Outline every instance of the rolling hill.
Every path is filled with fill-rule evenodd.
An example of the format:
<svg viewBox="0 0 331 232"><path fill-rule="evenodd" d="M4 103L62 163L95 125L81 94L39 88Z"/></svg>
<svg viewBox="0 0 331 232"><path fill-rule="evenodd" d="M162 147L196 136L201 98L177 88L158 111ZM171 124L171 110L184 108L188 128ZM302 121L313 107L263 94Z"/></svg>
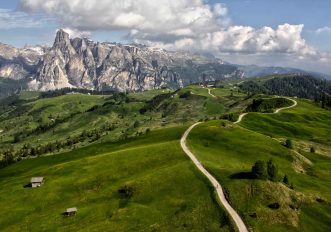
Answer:
<svg viewBox="0 0 331 232"><path fill-rule="evenodd" d="M296 97L298 105L275 114L276 109L293 105L292 101L268 92L246 91L241 87L247 85L247 81L222 81L210 83L209 87L197 85L191 85L176 91L163 89L134 93L96 92L86 92L82 90L61 90L44 93L36 92L22 92L0 101L0 156L2 168L0 168L0 206L2 213L0 224L2 231L228 231L237 231L235 224L218 199L214 189L206 178L185 155L180 146L180 140L185 130L198 121L202 122L188 134L187 145L208 172L212 174L222 186L228 201L239 214L249 229L256 231L329 231L331 218L330 193L331 114L328 106L321 108L321 102ZM274 177L256 178L253 167L258 161L273 167ZM30 177L43 176L46 183L39 188L29 188ZM270 80L284 81L282 76L275 76L252 80L256 84L263 87ZM77 207L78 213L74 218L62 215L68 207ZM234 124L241 113L247 113L240 123ZM302 82L293 82L293 88Z"/></svg>
<svg viewBox="0 0 331 232"><path fill-rule="evenodd" d="M330 187L329 180L331 158L330 153L330 125L331 115L329 111L321 109L307 100L300 100L297 107L277 114L249 113L238 126L226 122L214 121L199 125L191 134L188 139L189 146L192 151L206 167L224 186L225 191L230 202L239 212L247 223L256 231L328 231L330 227L331 212L330 203ZM251 169L254 163L259 160L272 160L278 167L278 181L257 180L251 176ZM287 139L292 139L294 144L291 150L284 145ZM284 185L283 178L286 174L290 183ZM279 208L275 209L271 207L275 203L279 204ZM310 150L314 146L314 153Z"/></svg>
<svg viewBox="0 0 331 232"><path fill-rule="evenodd" d="M102 143L90 146L86 148L58 155L25 160L0 171L0 197L1 201L0 206L4 217L0 217L1 231L56 231L60 230L91 231L179 231L187 230L194 231L204 231L229 230L229 225L226 216L215 203L209 187L181 151L178 141L185 127L176 127L168 129L158 130L140 138L118 143ZM32 176L44 176L45 184L38 189L24 188ZM66 209L73 206L78 208L78 215L72 219L62 215Z"/></svg>

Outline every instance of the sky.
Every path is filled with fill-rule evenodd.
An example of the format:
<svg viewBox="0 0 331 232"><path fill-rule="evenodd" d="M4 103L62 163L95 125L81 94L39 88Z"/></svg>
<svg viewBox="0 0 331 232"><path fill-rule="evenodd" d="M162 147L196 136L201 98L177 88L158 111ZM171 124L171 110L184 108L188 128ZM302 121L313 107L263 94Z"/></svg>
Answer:
<svg viewBox="0 0 331 232"><path fill-rule="evenodd" d="M99 41L130 43L135 42L171 50L183 50L203 52L208 52L229 62L240 64L255 64L263 66L279 66L299 68L331 74L331 0L325 0L181 0L36 0L0 0L0 42L10 44L17 47L22 47L26 45L43 44L52 45L57 28L64 28L72 37L83 36Z"/></svg>

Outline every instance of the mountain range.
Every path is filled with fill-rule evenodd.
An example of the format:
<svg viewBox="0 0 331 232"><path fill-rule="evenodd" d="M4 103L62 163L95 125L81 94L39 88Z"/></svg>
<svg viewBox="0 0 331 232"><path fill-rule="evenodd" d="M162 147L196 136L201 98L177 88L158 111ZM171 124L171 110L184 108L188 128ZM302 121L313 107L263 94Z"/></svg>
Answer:
<svg viewBox="0 0 331 232"><path fill-rule="evenodd" d="M141 91L165 87L176 89L195 82L234 79L239 79L261 75L305 72L297 69L281 68L261 68L257 66L240 66L228 63L211 55L183 52L166 51L162 49L135 44L124 45L116 43L103 43L95 42L86 38L70 38L68 33L59 29L52 47L42 46L19 48L0 43L0 88L3 94L8 94L19 89L47 91L67 87L94 90L111 90L124 92Z"/></svg>
<svg viewBox="0 0 331 232"><path fill-rule="evenodd" d="M68 34L62 30L58 30L53 46L49 47L38 46L19 49L4 44L0 44L0 76L19 81L25 80L27 89L40 90L52 90L67 87L102 90L131 91L140 91L164 87L179 88L190 83L205 80L212 80L234 78L241 78L245 75L236 66L224 63L223 61L210 56L190 53L186 52L171 52L156 48L148 47L141 45L125 45L114 43L96 43L86 38L80 38L70 39Z"/></svg>

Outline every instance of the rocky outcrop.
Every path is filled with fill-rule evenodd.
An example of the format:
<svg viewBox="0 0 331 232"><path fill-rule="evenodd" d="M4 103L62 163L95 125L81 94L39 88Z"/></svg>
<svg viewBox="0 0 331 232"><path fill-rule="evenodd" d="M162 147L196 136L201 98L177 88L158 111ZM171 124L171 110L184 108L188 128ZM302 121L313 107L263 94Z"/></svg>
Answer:
<svg viewBox="0 0 331 232"><path fill-rule="evenodd" d="M19 80L30 77L35 75L38 64L41 57L45 52L46 48L41 46L35 47L29 47L21 49L18 49L8 45L0 43L0 77L9 78L15 80Z"/></svg>
<svg viewBox="0 0 331 232"><path fill-rule="evenodd" d="M0 44L0 76L15 79L28 79L30 89L47 90L57 89L67 87L104 90L131 91L140 91L164 87L178 88L191 83L206 80L216 80L234 78L243 78L243 73L235 66L226 64L222 61L212 57L184 52L171 52L161 49L148 47L140 45L125 45L114 43L96 43L85 38L80 38L70 39L68 34L62 30L58 30L53 46L50 48L39 47L19 49L6 45Z"/></svg>

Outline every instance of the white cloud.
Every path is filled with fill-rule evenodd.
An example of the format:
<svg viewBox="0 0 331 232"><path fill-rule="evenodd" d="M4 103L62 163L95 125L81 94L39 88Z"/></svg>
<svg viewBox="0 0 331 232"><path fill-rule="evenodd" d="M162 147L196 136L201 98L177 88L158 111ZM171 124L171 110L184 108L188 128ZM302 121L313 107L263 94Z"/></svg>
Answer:
<svg viewBox="0 0 331 232"><path fill-rule="evenodd" d="M148 33L135 32L132 36L136 42L145 43L154 46L160 46L167 49L193 49L209 51L209 52L224 53L230 52L251 54L252 53L286 53L290 54L294 53L302 55L315 55L316 53L313 48L309 47L301 36L303 25L294 25L284 24L275 29L268 27L264 27L260 29L256 29L252 27L244 26L230 26L224 29L214 31L206 33L182 33L183 36L173 41L163 40L171 35L168 34L179 35L173 32L169 32L162 35L157 39ZM188 43L188 39L191 41Z"/></svg>
<svg viewBox="0 0 331 232"><path fill-rule="evenodd" d="M81 31L79 30L66 27L67 28L63 28L64 31L69 34L70 38L74 38L79 37L79 38L83 37L87 37L87 38L91 36L91 32L89 31Z"/></svg>
<svg viewBox="0 0 331 232"><path fill-rule="evenodd" d="M38 28L43 26L44 24L44 20L37 19L37 16L33 17L29 16L28 14L24 12L16 11L9 9L0 9L0 29L4 29L23 28Z"/></svg>
<svg viewBox="0 0 331 232"><path fill-rule="evenodd" d="M104 29L108 30L121 29L125 29L131 31L130 35L134 41L148 44L161 46L170 49L200 49L221 52L241 52L245 53L264 52L280 52L289 53L298 52L304 54L313 52L307 45L301 36L303 25L291 25L287 24L281 25L276 29L266 27L259 29L255 29L251 27L237 26L230 26L226 7L219 3L212 5L207 4L202 0L161 0L157 1L143 0L112 0L111 3L106 0L20 0L21 8L29 12L39 12L41 11L53 16L57 16L63 25L78 30L95 30Z"/></svg>
<svg viewBox="0 0 331 232"><path fill-rule="evenodd" d="M209 51L217 55L226 53L241 54L277 54L290 55L297 59L314 60L318 62L330 62L330 53L322 53L308 45L302 36L304 25L297 25L283 24L275 28L265 27L258 29L247 26L232 25L225 5L219 3L212 5L208 4L203 0L160 0L156 1L148 0L45 0L20 0L21 9L27 12L34 13L43 12L51 16L57 17L60 23L64 26L75 30L75 35L80 31L109 30L127 30L129 38L136 42L168 49L180 49ZM331 29L326 27L318 30L320 34Z"/></svg>
<svg viewBox="0 0 331 232"><path fill-rule="evenodd" d="M20 8L28 12L44 12L50 15L57 16L62 24L71 28L75 28L89 30L108 29L133 29L146 31L161 32L167 30L183 29L187 27L194 28L199 28L203 27L207 30L214 28L219 24L218 20L226 15L227 11L223 5L219 4L212 6L205 4L203 0L159 0L157 1L145 0L58 0L20 0Z"/></svg>
<svg viewBox="0 0 331 232"><path fill-rule="evenodd" d="M326 26L321 28L320 28L316 30L317 35L318 34L327 33L331 34L331 28Z"/></svg>

